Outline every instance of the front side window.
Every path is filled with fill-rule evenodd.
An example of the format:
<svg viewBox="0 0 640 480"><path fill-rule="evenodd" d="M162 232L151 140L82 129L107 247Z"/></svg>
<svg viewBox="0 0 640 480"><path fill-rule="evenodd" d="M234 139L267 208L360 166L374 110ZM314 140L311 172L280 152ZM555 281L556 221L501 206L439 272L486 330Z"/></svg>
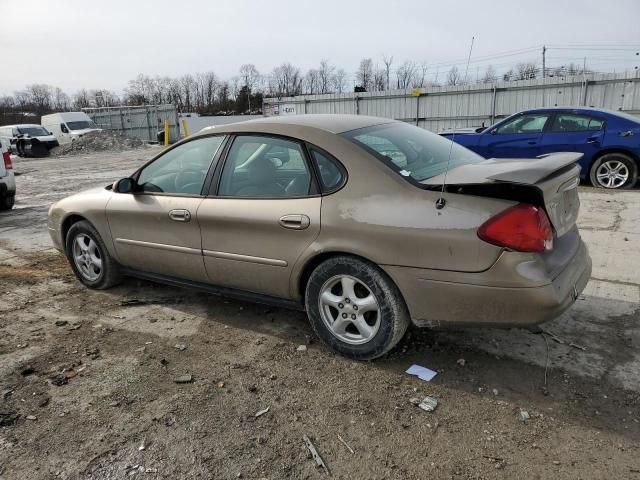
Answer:
<svg viewBox="0 0 640 480"><path fill-rule="evenodd" d="M568 132L591 131L597 131L601 129L603 125L603 121L594 117L572 114L559 114L558 113L550 130L554 132Z"/></svg>
<svg viewBox="0 0 640 480"><path fill-rule="evenodd" d="M180 145L170 150L142 169L137 180L138 188L144 192L169 193L187 195L199 195L216 152L223 140L224 136L213 136L193 140Z"/></svg>
<svg viewBox="0 0 640 480"><path fill-rule="evenodd" d="M306 164L302 148L298 143L280 138L248 135L242 135L235 139L227 157L221 176L219 192L220 196L271 198L281 198L305 196L309 194L311 180L311 176Z"/></svg>
<svg viewBox="0 0 640 480"><path fill-rule="evenodd" d="M529 114L525 115L521 115L513 119L498 127L497 130L497 134L520 134L524 133L528 134L533 133L538 133L542 132L550 116L549 114Z"/></svg>
<svg viewBox="0 0 640 480"><path fill-rule="evenodd" d="M343 133L342 135L383 161L402 176L409 177L418 182L444 173L447 168L451 169L463 165L481 162L485 159L460 145L440 136L420 128L403 123L393 123L363 128Z"/></svg>

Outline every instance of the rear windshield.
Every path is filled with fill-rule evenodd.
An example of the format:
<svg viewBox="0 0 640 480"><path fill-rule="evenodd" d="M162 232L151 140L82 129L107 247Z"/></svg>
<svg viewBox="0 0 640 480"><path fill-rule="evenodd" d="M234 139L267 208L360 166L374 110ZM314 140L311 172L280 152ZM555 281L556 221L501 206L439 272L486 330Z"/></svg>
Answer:
<svg viewBox="0 0 640 480"><path fill-rule="evenodd" d="M80 130L84 129L97 128L96 124L92 121L69 121L71 122L66 122L67 126L70 130Z"/></svg>
<svg viewBox="0 0 640 480"><path fill-rule="evenodd" d="M465 148L439 135L434 134L423 129L403 123L394 123L363 128L343 133L342 135L383 161L402 176L409 177L418 182L444 173L448 165L450 170L462 165L476 163L484 160L484 158Z"/></svg>
<svg viewBox="0 0 640 480"><path fill-rule="evenodd" d="M19 127L17 131L21 134L28 135L32 137L41 136L45 136L50 135L48 131L42 127L38 127L37 126L33 127Z"/></svg>

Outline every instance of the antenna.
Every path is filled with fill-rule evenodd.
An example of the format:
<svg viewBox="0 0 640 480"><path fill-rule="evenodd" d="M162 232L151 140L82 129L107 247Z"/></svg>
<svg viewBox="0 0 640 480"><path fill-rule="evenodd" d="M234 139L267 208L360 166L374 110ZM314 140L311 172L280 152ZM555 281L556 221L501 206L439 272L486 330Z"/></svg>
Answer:
<svg viewBox="0 0 640 480"><path fill-rule="evenodd" d="M448 157L447 163L444 176L442 185L441 194L437 200L435 206L439 210L445 207L446 201L444 198L444 193L446 182L448 172L456 133L456 128L454 124L454 130L451 138L451 142ZM468 78L468 73L470 61L471 56L475 38L476 37L472 36L468 57L465 70L465 74L462 81L466 81ZM460 107L464 94L464 88L462 94L456 107L456 118L459 117Z"/></svg>

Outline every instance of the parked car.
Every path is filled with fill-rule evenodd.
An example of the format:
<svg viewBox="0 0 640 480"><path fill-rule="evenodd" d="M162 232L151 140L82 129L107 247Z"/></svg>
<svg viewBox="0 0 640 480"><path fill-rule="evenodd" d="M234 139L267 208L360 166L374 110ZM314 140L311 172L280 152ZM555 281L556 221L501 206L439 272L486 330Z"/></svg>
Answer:
<svg viewBox="0 0 640 480"><path fill-rule="evenodd" d="M594 186L613 189L618 188L631 188L636 184L640 165L640 118L619 112L590 108L557 107L536 109L519 112L477 133L470 132L461 134L446 132L441 135L454 137L454 141L472 150L486 158L533 158L550 153L564 151L578 152L583 154L580 162L582 179L589 179Z"/></svg>
<svg viewBox="0 0 640 480"><path fill-rule="evenodd" d="M54 204L49 211L49 231L56 247L65 253L78 280L90 288L107 289L128 275L281 306L305 309L318 336L339 353L358 359L373 359L386 353L400 340L411 321L420 326L526 326L550 320L571 306L590 278L591 260L577 230L579 153L567 153L529 160L488 160L440 136L402 122L366 116L332 115L299 115L234 123L188 137L155 157L131 175L107 186L71 196Z"/></svg>
<svg viewBox="0 0 640 480"><path fill-rule="evenodd" d="M0 210L9 210L13 208L15 200L16 188L14 173L9 151L4 142L0 141L0 156L2 157L2 161L0 161Z"/></svg>
<svg viewBox="0 0 640 480"><path fill-rule="evenodd" d="M91 131L101 130L91 119L85 112L62 112L41 116L41 122L42 126L51 132L57 139L60 145L67 144Z"/></svg>
<svg viewBox="0 0 640 480"><path fill-rule="evenodd" d="M11 151L22 157L31 156L47 156L51 149L59 145L57 139L48 131L40 125L34 124L21 124L17 125L0 126L0 142L5 143Z"/></svg>

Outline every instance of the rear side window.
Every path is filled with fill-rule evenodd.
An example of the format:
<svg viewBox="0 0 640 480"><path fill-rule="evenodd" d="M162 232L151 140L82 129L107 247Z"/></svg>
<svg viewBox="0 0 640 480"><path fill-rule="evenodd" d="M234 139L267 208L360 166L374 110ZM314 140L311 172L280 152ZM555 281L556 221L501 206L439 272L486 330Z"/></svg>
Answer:
<svg viewBox="0 0 640 480"><path fill-rule="evenodd" d="M423 129L400 122L373 126L346 132L341 135L382 161L400 175L404 177L408 177L418 182L444 173L447 168L452 169L458 166L482 162L484 158L460 145L440 136Z"/></svg>
<svg viewBox="0 0 640 480"><path fill-rule="evenodd" d="M593 117L583 115L569 114L558 114L555 119L551 129L554 132L567 132L590 131L596 131L601 129L603 125L603 120Z"/></svg>
<svg viewBox="0 0 640 480"><path fill-rule="evenodd" d="M341 187L344 182L345 177L335 161L329 156L314 149L311 149L311 153L312 159L316 166L316 170L318 171L323 189L325 193L334 191Z"/></svg>

